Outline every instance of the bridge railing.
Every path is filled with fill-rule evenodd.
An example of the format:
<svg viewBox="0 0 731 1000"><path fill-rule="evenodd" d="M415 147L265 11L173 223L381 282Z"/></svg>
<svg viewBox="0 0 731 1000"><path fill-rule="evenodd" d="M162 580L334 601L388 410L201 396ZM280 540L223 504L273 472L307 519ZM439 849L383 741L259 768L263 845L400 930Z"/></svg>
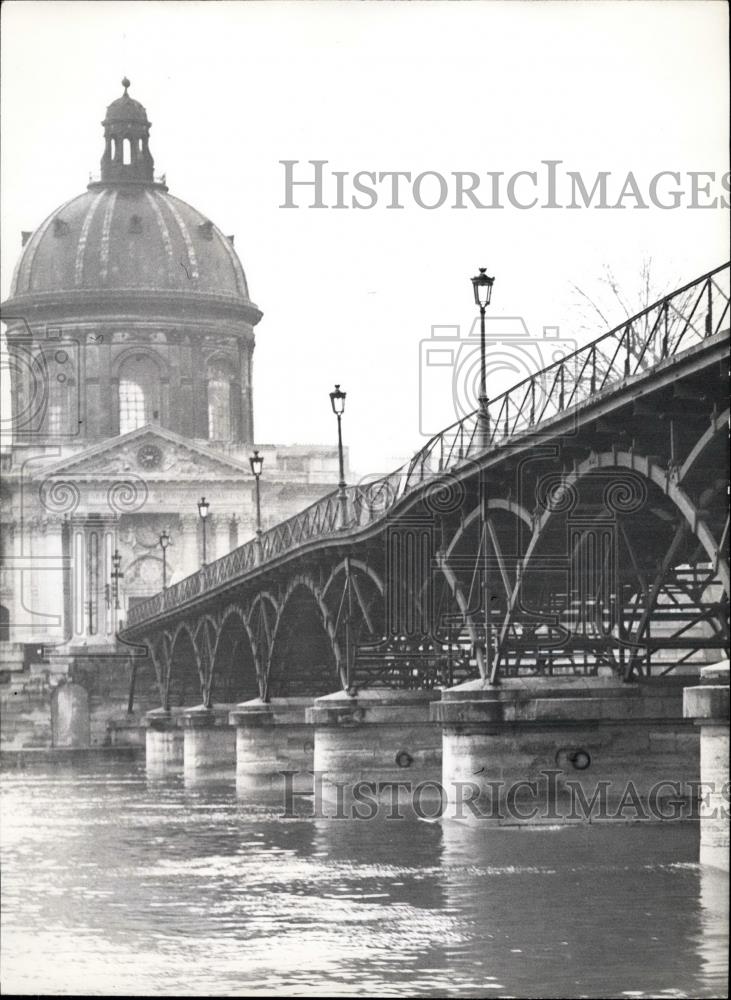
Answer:
<svg viewBox="0 0 731 1000"><path fill-rule="evenodd" d="M476 410L433 437L402 470L405 480L401 492L406 492L429 477L449 470L523 432L531 432L545 421L640 373L720 332L729 323L729 267L727 263L665 297L589 344L525 379L490 401L485 411Z"/></svg>
<svg viewBox="0 0 731 1000"><path fill-rule="evenodd" d="M475 411L431 438L413 458L390 474L324 496L304 510L264 532L260 540L253 539L181 581L129 609L127 627L141 623L255 569L259 565L318 538L362 528L386 515L410 491L523 433L536 433L541 423L568 410L722 331L729 323L730 263L726 263L656 302L591 343L529 377L490 401L485 411Z"/></svg>

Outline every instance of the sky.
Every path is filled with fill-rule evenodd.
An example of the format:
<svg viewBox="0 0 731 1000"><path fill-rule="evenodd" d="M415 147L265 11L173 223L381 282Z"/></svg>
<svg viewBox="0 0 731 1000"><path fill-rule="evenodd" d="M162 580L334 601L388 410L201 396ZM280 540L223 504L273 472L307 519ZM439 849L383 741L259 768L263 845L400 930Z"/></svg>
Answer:
<svg viewBox="0 0 731 1000"><path fill-rule="evenodd" d="M727 7L721 2L389 2L55 3L9 1L2 7L2 295L7 293L23 230L33 230L58 205L84 189L101 156L103 111L120 93L124 74L133 82L129 93L147 107L156 172L166 174L169 188L235 236L253 299L263 311L255 354L255 433L258 442L323 443L337 440L328 394L336 381L348 392L343 431L353 467L360 476L389 471L423 444L427 435L456 417L449 369L427 366L428 342L469 333L476 316L469 279L482 265L496 278L489 315L494 330L527 328L537 358L544 326L556 327L562 343L581 343L604 332L589 323L574 286L587 291L618 324L624 315L601 280L611 271L629 303L638 300L640 265L649 258L659 295L727 260L727 210L687 207L688 171L728 172ZM558 170L579 172L590 188L598 171L610 171L613 202L631 170L647 200L648 180L660 171L679 171L686 201L679 209L638 208L630 197L617 209L517 208L502 194L502 209L452 208L455 171L479 174L486 197L489 172L541 171L542 160L562 161ZM389 209L390 191L381 184L373 209L315 209L303 188L297 209L285 208L285 161L327 160L326 171L346 172L346 201L357 171L438 172L450 187L447 202L435 210L419 207L407 184L402 209ZM440 192L433 175L420 189L425 205ZM530 182L521 178L516 197L530 201Z"/></svg>

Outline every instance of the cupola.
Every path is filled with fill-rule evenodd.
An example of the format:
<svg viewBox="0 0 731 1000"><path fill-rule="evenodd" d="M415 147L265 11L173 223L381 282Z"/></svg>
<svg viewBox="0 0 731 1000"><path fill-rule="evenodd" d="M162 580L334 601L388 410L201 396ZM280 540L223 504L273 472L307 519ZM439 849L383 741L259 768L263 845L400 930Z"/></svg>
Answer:
<svg viewBox="0 0 731 1000"><path fill-rule="evenodd" d="M101 180L102 184L117 183L148 184L154 183L154 162L149 149L149 137L150 123L143 105L129 96L130 81L125 77L122 81L124 94L108 106L104 122L105 149L101 162Z"/></svg>

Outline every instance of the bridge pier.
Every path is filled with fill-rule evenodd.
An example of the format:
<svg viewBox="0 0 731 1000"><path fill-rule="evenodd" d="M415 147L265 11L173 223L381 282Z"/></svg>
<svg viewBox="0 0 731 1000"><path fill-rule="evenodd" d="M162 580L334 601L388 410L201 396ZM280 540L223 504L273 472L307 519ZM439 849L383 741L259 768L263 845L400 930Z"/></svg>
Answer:
<svg viewBox="0 0 731 1000"><path fill-rule="evenodd" d="M432 717L441 724L443 733L443 777L448 817L499 825L675 819L691 818L694 787L687 783L699 780L698 734L682 715L682 678L657 678L624 685L613 678L583 677L508 677L493 687L483 681L472 681L442 692L442 701L432 706Z"/></svg>
<svg viewBox="0 0 731 1000"><path fill-rule="evenodd" d="M229 718L236 731L236 768L237 790L239 794L273 792L284 794L285 780L282 772L292 772L292 789L298 793L310 793L312 789L313 751L313 726L306 720L306 713L313 703L313 697L284 697L274 698L267 702L257 699L242 703L230 712Z"/></svg>
<svg viewBox="0 0 731 1000"><path fill-rule="evenodd" d="M183 762L183 731L179 728L179 716L163 709L156 709L147 713L144 720L145 730L145 761L148 774L160 775L181 769Z"/></svg>
<svg viewBox="0 0 731 1000"><path fill-rule="evenodd" d="M183 766L186 777L195 777L212 770L233 772L235 763L236 737L234 728L228 724L229 705L222 709L206 708L202 705L184 711L181 715L181 721L184 738Z"/></svg>
<svg viewBox="0 0 731 1000"><path fill-rule="evenodd" d="M700 862L729 871L729 660L701 669L702 685L684 690L684 714L700 729L700 780L702 784L700 800Z"/></svg>
<svg viewBox="0 0 731 1000"><path fill-rule="evenodd" d="M415 789L420 802L440 800L439 785L441 777L441 729L430 720L430 704L440 693L429 690L362 689L353 697L342 691L317 699L308 715L315 726L314 767L322 802L352 803L353 788L360 782L376 787L364 790L368 797L386 802L413 803Z"/></svg>

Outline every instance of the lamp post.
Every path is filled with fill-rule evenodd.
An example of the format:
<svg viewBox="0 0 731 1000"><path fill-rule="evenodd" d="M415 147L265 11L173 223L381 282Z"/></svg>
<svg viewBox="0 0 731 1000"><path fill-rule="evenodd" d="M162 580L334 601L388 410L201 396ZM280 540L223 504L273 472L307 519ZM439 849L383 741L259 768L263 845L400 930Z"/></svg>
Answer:
<svg viewBox="0 0 731 1000"><path fill-rule="evenodd" d="M256 512L256 533L258 554L260 559L262 554L261 504L260 503L260 479L262 472L264 459L255 448L253 455L249 459L252 472L255 478Z"/></svg>
<svg viewBox="0 0 731 1000"><path fill-rule="evenodd" d="M486 275L486 268L479 268L479 274L471 279L473 288L475 302L480 311L481 328L480 351L480 383L478 400L480 431L479 440L481 449L486 449L489 444L490 430L486 378L485 311L490 302L494 278Z"/></svg>
<svg viewBox="0 0 731 1000"><path fill-rule="evenodd" d="M344 412L346 393L340 389L340 384L335 384L334 390L329 393L332 409L337 418L338 432L339 478L338 489L341 518L341 527L345 527L347 523L347 506L346 487L344 471L344 460L342 434L342 416Z"/></svg>
<svg viewBox="0 0 731 1000"><path fill-rule="evenodd" d="M112 585L112 591L114 599L114 605L116 610L120 610L119 591L119 580L123 578L124 574L121 570L121 555L116 548L112 557L113 569L111 573Z"/></svg>
<svg viewBox="0 0 731 1000"><path fill-rule="evenodd" d="M172 542L172 540L166 527L159 537L159 544L162 550L163 568L163 589L167 589L167 549Z"/></svg>
<svg viewBox="0 0 731 1000"><path fill-rule="evenodd" d="M203 544L202 565L205 566L207 561L207 546L206 525L206 521L208 514L210 505L204 496L197 502L198 510L202 523L202 540Z"/></svg>
<svg viewBox="0 0 731 1000"><path fill-rule="evenodd" d="M487 450L490 441L489 402L487 395L486 374L485 314L490 301L494 279L486 274L486 268L480 268L478 274L471 279L473 288L475 302L480 311L481 334L480 345L480 381L478 402L479 410L478 414L479 432L478 439L480 450ZM483 497L480 505L481 511L481 532L484 555L483 595L485 628L485 661L484 668L488 681L493 682L492 609L489 581L488 533L488 521L487 498Z"/></svg>

